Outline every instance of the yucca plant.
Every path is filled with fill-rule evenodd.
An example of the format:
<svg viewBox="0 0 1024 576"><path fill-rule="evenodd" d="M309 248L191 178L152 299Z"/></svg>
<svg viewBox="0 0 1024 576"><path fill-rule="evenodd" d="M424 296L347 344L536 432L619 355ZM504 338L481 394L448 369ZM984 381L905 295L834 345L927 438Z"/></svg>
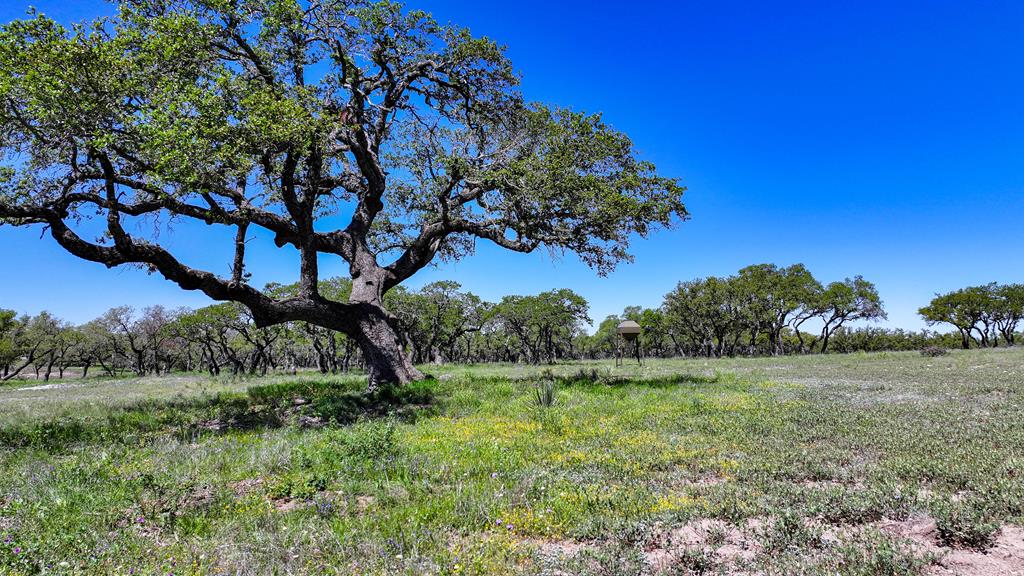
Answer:
<svg viewBox="0 0 1024 576"><path fill-rule="evenodd" d="M544 379L536 383L534 391L535 395L535 401L537 405L543 408L551 407L555 404L557 391L554 379Z"/></svg>

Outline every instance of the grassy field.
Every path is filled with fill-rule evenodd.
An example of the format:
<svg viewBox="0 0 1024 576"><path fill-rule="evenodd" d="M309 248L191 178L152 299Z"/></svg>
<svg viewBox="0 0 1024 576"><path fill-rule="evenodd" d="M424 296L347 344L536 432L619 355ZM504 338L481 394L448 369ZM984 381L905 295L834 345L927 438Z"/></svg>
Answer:
<svg viewBox="0 0 1024 576"><path fill-rule="evenodd" d="M546 369L507 365L428 367L436 379L398 391L366 396L360 378L312 375L236 380L191 376L75 382L41 388L23 384L0 388L0 573L9 574L1009 574L1024 570L1024 350L956 352L938 359L903 353L723 360L670 360L616 369L608 362L562 364ZM554 405L538 405L535 389L553 384Z"/></svg>

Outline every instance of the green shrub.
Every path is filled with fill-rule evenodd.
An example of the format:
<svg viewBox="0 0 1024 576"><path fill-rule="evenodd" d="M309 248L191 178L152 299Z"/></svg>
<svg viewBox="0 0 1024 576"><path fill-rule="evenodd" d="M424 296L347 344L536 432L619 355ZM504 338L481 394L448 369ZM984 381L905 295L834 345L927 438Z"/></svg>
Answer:
<svg viewBox="0 0 1024 576"><path fill-rule="evenodd" d="M935 511L935 515L940 542L946 546L983 550L991 546L999 529L999 524L995 521L982 504L964 501L942 505Z"/></svg>
<svg viewBox="0 0 1024 576"><path fill-rule="evenodd" d="M875 530L870 530L856 537L854 541L843 542L838 548L841 571L836 573L852 576L915 576L921 573L922 569L930 563L932 559L927 557L917 557L884 535Z"/></svg>
<svg viewBox="0 0 1024 576"><path fill-rule="evenodd" d="M714 554L707 550L699 548L688 548L677 558L671 573L680 575L693 576L712 574L716 572L716 564Z"/></svg>
<svg viewBox="0 0 1024 576"><path fill-rule="evenodd" d="M787 510L773 520L765 530L763 539L766 550L780 552L790 549L820 548L822 542L820 531L806 523L803 517Z"/></svg>

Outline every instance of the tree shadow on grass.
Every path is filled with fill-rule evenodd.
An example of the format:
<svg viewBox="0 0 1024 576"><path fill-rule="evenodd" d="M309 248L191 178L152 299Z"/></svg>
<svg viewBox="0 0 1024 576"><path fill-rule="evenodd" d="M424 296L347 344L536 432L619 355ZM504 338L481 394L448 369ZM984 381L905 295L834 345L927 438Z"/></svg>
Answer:
<svg viewBox="0 0 1024 576"><path fill-rule="evenodd" d="M289 382L253 387L242 393L227 393L169 400L146 400L126 406L113 406L101 417L76 418L72 416L46 421L24 423L0 428L0 448L35 447L53 451L60 451L78 443L98 442L131 444L148 442L161 437L170 437L191 442L205 435L287 427L307 428L349 424L361 419L389 416L408 421L431 409L434 402L434 381L428 380L399 387L386 387L373 392L357 389L350 383Z"/></svg>
<svg viewBox="0 0 1024 576"><path fill-rule="evenodd" d="M722 383L723 379L717 374L712 375L694 374L677 374L649 377L635 377L615 375L595 369L587 370L581 370L574 374L555 378L558 383L563 386L621 386L630 385L661 389L677 387L681 385L698 386L708 386Z"/></svg>

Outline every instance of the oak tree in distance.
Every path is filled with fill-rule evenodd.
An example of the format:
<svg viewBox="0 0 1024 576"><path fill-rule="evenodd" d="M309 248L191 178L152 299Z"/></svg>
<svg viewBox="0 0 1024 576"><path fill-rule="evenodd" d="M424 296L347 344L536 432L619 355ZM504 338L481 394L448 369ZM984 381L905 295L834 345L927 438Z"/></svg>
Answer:
<svg viewBox="0 0 1024 576"><path fill-rule="evenodd" d="M517 74L499 44L393 3L358 0L121 0L116 16L66 28L41 14L0 27L0 223L17 226L42 225L59 245L75 256L109 266L140 265L187 289L247 306L259 326L300 320L348 334L358 342L368 364L370 387L421 378L402 347L396 318L382 306L384 294L435 260L455 260L473 252L476 240L487 240L509 250L528 253L540 247L575 253L602 275L627 258L630 238L686 218L681 185L638 158L628 137L604 124L600 116L524 101ZM300 288L293 294L278 296L250 286L246 269L246 241L257 227L270 231L277 247L298 250ZM192 268L165 246L175 223L187 219L222 228L233 255L221 271ZM348 264L353 287L347 301L329 300L318 288L318 258L341 258Z"/></svg>

